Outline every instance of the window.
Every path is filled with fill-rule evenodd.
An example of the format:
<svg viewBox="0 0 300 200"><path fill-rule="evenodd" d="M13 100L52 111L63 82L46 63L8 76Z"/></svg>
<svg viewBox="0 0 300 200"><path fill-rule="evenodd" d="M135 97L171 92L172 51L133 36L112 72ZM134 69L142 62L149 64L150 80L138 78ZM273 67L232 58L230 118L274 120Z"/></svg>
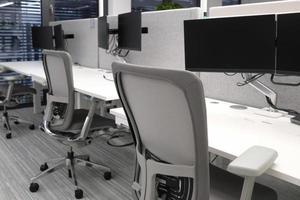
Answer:
<svg viewBox="0 0 300 200"><path fill-rule="evenodd" d="M132 10L135 11L151 11L156 10L156 7L164 1L162 0L132 0ZM185 8L192 7L200 6L200 0L171 0L172 2L177 3L183 7Z"/></svg>
<svg viewBox="0 0 300 200"><path fill-rule="evenodd" d="M0 62L19 61L25 61L38 60L41 58L39 50L32 49L31 30L31 26L39 26L41 23L41 7L40 0L16 0L8 2L12 4L0 8ZM32 101L30 95L19 99L20 103L27 103ZM31 85L31 79L28 78L19 82L22 84L27 85ZM0 76L0 85L7 84ZM12 74L16 74L14 71L6 75Z"/></svg>
<svg viewBox="0 0 300 200"><path fill-rule="evenodd" d="M54 3L54 11L55 21L66 20L70 20L88 18L94 18L98 17L98 10L99 12L98 5L98 0L55 0Z"/></svg>
<svg viewBox="0 0 300 200"><path fill-rule="evenodd" d="M14 0L12 5L6 6L0 8L0 62L12 61L16 61L37 60L41 58L38 51L32 49L31 40L31 26L39 26L41 23L41 7L40 0Z"/></svg>
<svg viewBox="0 0 300 200"><path fill-rule="evenodd" d="M40 26L42 21L41 8L41 0L8 0L9 5L0 8L0 62L19 61L24 61L41 60L41 50L32 49L31 26ZM54 8L55 16L55 20L64 20L98 17L98 0L55 0ZM20 99L21 103L31 103L31 95ZM25 85L31 85L31 79L29 78L20 82ZM0 85L6 83L0 76ZM15 72L11 73L15 75Z"/></svg>

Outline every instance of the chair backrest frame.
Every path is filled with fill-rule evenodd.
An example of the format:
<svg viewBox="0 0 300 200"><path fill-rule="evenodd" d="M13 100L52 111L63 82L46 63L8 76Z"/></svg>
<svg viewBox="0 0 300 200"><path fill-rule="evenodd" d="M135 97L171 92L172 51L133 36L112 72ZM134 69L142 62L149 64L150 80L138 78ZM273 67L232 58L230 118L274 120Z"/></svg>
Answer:
<svg viewBox="0 0 300 200"><path fill-rule="evenodd" d="M157 69L121 63L113 63L112 67L116 86L131 128L136 140L136 147L140 154L145 155L145 148L142 141L138 125L129 102L127 94L124 88L124 76L128 75L160 81L164 81L172 85L182 91L185 97L188 106L191 122L192 120L193 140L194 146L195 164L194 162L196 176L194 180L195 185L194 190L196 199L207 200L209 199L209 173L208 150L207 124L205 100L202 83L199 78L192 73L185 71L181 71L162 69ZM163 161L168 162L168 159ZM154 107L149 109L155 109ZM173 164L177 163L170 163Z"/></svg>
<svg viewBox="0 0 300 200"><path fill-rule="evenodd" d="M48 95L52 97L51 100L47 102L47 107L52 107L54 103L62 103L66 104L65 112L64 113L64 117L61 124L56 125L50 124L50 129L63 131L68 129L71 124L73 117L75 102L74 82L73 81L72 59L69 53L63 51L43 50L43 64L49 90ZM58 81L56 76L58 76L62 79ZM52 109L48 114L53 115ZM46 116L49 120L52 116Z"/></svg>

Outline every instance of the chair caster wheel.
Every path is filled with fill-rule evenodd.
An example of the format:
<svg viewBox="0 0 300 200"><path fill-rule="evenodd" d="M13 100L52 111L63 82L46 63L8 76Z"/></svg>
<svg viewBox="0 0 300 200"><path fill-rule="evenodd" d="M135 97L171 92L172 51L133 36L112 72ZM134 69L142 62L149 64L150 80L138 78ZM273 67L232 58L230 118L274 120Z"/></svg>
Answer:
<svg viewBox="0 0 300 200"><path fill-rule="evenodd" d="M40 168L41 173L42 172L48 169L49 168L47 164L48 163L45 163L41 165Z"/></svg>
<svg viewBox="0 0 300 200"><path fill-rule="evenodd" d="M78 199L82 199L83 197L83 191L80 189L76 189L75 192L75 198Z"/></svg>
<svg viewBox="0 0 300 200"><path fill-rule="evenodd" d="M104 175L104 179L106 180L110 180L112 176L111 172L105 172Z"/></svg>
<svg viewBox="0 0 300 200"><path fill-rule="evenodd" d="M7 133L6 135L6 139L11 139L12 138L12 134L11 133Z"/></svg>
<svg viewBox="0 0 300 200"><path fill-rule="evenodd" d="M29 188L30 192L32 192L33 193L38 191L39 187L40 186L36 183L31 183Z"/></svg>
<svg viewBox="0 0 300 200"><path fill-rule="evenodd" d="M14 125L15 123L16 125L21 123L18 121L14 121Z"/></svg>
<svg viewBox="0 0 300 200"><path fill-rule="evenodd" d="M28 127L30 130L34 130L35 129L35 125L33 124L32 124Z"/></svg>

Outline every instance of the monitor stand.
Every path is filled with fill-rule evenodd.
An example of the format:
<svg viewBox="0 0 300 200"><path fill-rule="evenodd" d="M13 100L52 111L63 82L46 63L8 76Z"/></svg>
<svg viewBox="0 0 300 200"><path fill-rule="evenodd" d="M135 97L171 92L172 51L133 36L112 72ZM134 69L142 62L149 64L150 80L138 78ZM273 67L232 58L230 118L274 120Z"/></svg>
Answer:
<svg viewBox="0 0 300 200"><path fill-rule="evenodd" d="M251 86L264 95L269 98L275 107L277 103L277 94L270 88L265 85L261 82L257 80L256 80L249 82L250 87ZM255 113L255 114L267 117L274 118L278 118L283 116L287 113L283 112L282 112L272 108L273 107L262 108L262 112L256 111L258 113ZM252 76L254 76L250 73L246 73L245 75L246 77L246 81L251 79Z"/></svg>

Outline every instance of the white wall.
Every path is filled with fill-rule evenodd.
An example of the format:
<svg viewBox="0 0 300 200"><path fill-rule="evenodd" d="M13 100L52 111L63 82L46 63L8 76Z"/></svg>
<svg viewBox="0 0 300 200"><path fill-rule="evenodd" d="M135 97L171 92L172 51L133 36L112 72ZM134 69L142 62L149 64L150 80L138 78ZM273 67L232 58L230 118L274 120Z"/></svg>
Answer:
<svg viewBox="0 0 300 200"><path fill-rule="evenodd" d="M108 7L109 15L116 15L124 13L131 12L131 0L109 0L109 5Z"/></svg>
<svg viewBox="0 0 300 200"><path fill-rule="evenodd" d="M99 16L103 16L103 0L99 0L99 9L98 7L99 11Z"/></svg>

